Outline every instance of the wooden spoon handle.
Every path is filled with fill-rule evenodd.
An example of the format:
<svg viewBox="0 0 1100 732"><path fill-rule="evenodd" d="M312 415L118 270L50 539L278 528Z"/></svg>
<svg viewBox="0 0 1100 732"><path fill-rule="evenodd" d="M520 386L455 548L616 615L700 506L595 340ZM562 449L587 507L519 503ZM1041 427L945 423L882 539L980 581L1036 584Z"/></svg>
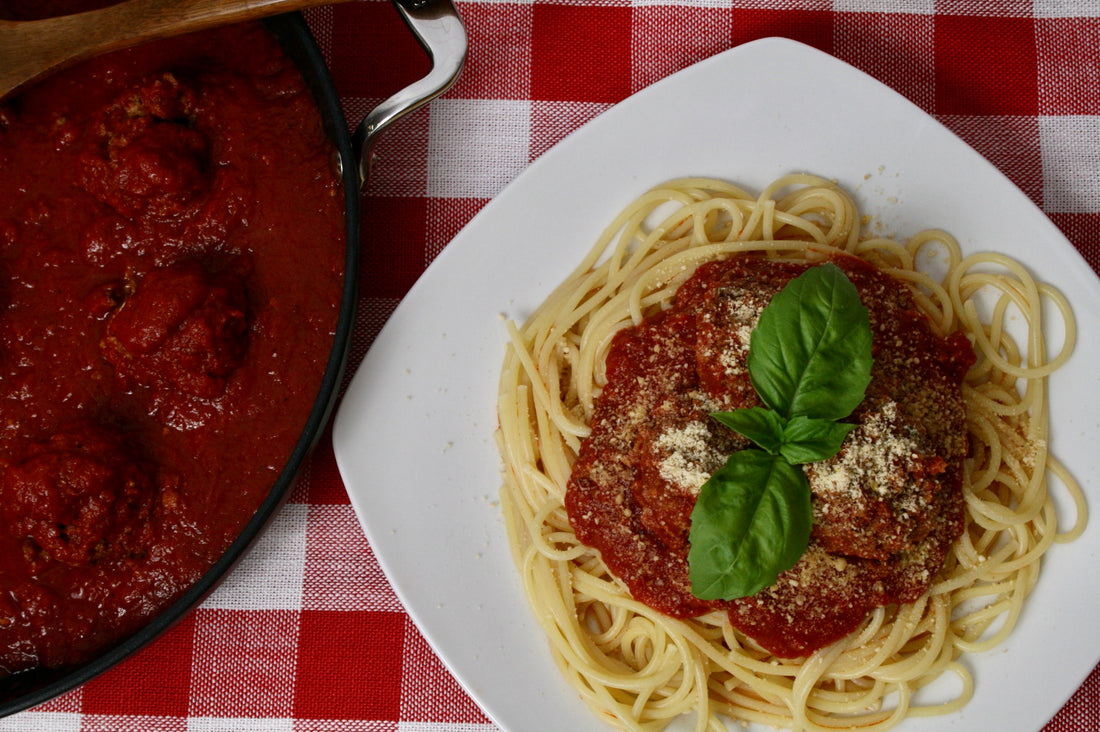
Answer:
<svg viewBox="0 0 1100 732"><path fill-rule="evenodd" d="M97 10L33 21L0 21L0 99L44 74L102 53L134 45L151 40L201 30L215 26L344 1L340 0L127 0L121 3Z"/></svg>

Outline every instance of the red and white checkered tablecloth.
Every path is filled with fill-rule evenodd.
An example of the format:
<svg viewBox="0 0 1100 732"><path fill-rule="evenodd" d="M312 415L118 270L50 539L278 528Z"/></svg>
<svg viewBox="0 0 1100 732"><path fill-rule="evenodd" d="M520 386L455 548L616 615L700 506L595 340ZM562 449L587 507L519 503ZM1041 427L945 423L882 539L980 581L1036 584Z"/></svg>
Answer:
<svg viewBox="0 0 1100 732"><path fill-rule="evenodd" d="M1100 1L1076 0L469 0L458 3L471 40L466 69L454 89L386 134L378 148L378 165L364 201L360 312L351 361L356 364L408 288L467 221L525 167L562 137L632 93L690 64L757 37L786 36L822 49L876 77L934 115L999 167L1052 218L1096 271L1100 271ZM173 630L120 666L52 702L0 721L0 730L168 730L467 731L496 729L434 656L388 585L349 505L326 434L291 499L248 558L204 604ZM429 63L387 0L362 0L306 12L329 64L352 126L373 106L425 72ZM1095 671L1046 728L1047 732L1093 732L1100 729L1100 671Z"/></svg>

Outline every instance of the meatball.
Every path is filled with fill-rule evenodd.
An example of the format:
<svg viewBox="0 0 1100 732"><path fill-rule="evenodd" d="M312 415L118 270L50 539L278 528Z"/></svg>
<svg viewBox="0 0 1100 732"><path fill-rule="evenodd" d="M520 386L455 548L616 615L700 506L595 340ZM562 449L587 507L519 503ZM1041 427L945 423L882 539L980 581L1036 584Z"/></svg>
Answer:
<svg viewBox="0 0 1100 732"><path fill-rule="evenodd" d="M109 315L101 351L120 377L137 385L156 388L166 386L196 397L213 400L223 394L229 377L242 361L247 348L249 327L246 292L242 281L230 272L210 273L198 262L188 261L150 271L135 283L121 305Z"/></svg>
<svg viewBox="0 0 1100 732"><path fill-rule="evenodd" d="M83 421L43 441L32 444L13 460L0 460L0 511L4 518L4 528L22 547L24 559L31 567L32 573L56 563L78 567L143 555L151 541L150 518L156 493L155 468L143 461L117 430Z"/></svg>
<svg viewBox="0 0 1100 732"><path fill-rule="evenodd" d="M206 137L190 124L195 95L171 74L164 74L133 90L105 109L89 148L82 157L82 184L93 196L128 218L150 217L165 218L175 217L193 205L211 186L210 144Z"/></svg>

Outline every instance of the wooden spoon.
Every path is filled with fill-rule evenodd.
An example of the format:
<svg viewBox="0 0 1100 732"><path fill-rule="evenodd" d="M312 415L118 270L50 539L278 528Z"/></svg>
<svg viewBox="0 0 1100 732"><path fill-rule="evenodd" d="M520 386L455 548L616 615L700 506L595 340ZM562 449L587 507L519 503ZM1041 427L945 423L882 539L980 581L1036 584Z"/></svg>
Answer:
<svg viewBox="0 0 1100 732"><path fill-rule="evenodd" d="M121 3L97 10L39 20L23 21L0 20L0 100L43 75L102 53L139 44L146 41L201 30L215 26L344 1L340 0L127 0Z"/></svg>

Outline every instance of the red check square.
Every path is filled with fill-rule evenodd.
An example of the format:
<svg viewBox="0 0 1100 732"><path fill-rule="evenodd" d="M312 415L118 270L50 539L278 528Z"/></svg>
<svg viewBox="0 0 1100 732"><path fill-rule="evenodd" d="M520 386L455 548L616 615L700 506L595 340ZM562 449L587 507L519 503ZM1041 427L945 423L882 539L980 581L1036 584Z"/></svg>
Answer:
<svg viewBox="0 0 1100 732"><path fill-rule="evenodd" d="M935 56L936 76L934 113L941 114L1006 115L1035 115L1038 111L1036 39L1034 21L1029 18L1011 17L937 16L935 20Z"/></svg>
<svg viewBox="0 0 1100 732"><path fill-rule="evenodd" d="M81 688L83 700L82 711L87 714L110 714L126 708L128 714L171 717L185 717L188 713L195 617L192 613L154 642L106 673L89 681Z"/></svg>
<svg viewBox="0 0 1100 732"><path fill-rule="evenodd" d="M560 101L579 101L617 103L631 93L631 8L578 5L537 4L533 7L532 30L532 47L531 98L535 100Z"/></svg>
<svg viewBox="0 0 1100 732"><path fill-rule="evenodd" d="M784 37L812 46L828 53L832 53L834 40L834 13L826 11L816 11L781 9L745 9L734 11L731 33L731 41L735 46L756 39L773 36Z"/></svg>
<svg viewBox="0 0 1100 732"><path fill-rule="evenodd" d="M294 716L305 719L400 720L402 662L406 630L406 615L394 612L374 612L302 611L298 644L298 665L294 704Z"/></svg>
<svg viewBox="0 0 1100 732"><path fill-rule="evenodd" d="M362 259L360 287L362 295L368 297L403 297L424 270L425 262L424 250L427 203L424 197L380 197L368 196L363 199L362 224Z"/></svg>
<svg viewBox="0 0 1100 732"><path fill-rule="evenodd" d="M406 27L400 16L390 2L353 2L339 4L332 7L331 40L327 61L339 95L343 97L365 97L385 99L425 75L431 68L430 60Z"/></svg>
<svg viewBox="0 0 1100 732"><path fill-rule="evenodd" d="M1052 213L1048 215L1052 221L1075 246L1082 254L1087 262L1098 275L1100 275L1100 213ZM1100 671L1096 671L1093 676L1100 676Z"/></svg>

